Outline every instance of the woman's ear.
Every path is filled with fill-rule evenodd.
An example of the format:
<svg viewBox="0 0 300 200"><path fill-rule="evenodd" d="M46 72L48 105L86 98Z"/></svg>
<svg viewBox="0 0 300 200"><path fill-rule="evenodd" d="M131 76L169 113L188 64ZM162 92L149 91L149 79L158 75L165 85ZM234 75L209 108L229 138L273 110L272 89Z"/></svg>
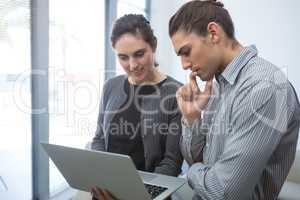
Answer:
<svg viewBox="0 0 300 200"><path fill-rule="evenodd" d="M152 45L152 50L155 54L157 47L157 39L158 38L154 37L153 46Z"/></svg>

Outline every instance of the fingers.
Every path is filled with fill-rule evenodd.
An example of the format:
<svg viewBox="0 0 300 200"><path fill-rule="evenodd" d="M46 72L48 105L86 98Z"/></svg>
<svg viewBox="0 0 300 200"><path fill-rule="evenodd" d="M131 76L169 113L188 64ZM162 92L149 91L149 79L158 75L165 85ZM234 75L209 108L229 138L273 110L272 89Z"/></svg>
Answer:
<svg viewBox="0 0 300 200"><path fill-rule="evenodd" d="M192 92L196 94L197 93L200 91L198 84L196 80L196 74L195 76L192 72L189 77L190 79L190 80L189 84L192 91Z"/></svg>
<svg viewBox="0 0 300 200"><path fill-rule="evenodd" d="M111 194L108 190L103 190L104 195L107 200L117 200L117 198Z"/></svg>
<svg viewBox="0 0 300 200"><path fill-rule="evenodd" d="M99 200L101 200L105 199L104 192L102 191L103 190L97 187L93 187L91 190L92 197L93 196L95 197Z"/></svg>
<svg viewBox="0 0 300 200"><path fill-rule="evenodd" d="M185 85L179 88L176 94L177 100L180 101L190 101L192 96L192 93L191 88L188 84L186 85Z"/></svg>
<svg viewBox="0 0 300 200"><path fill-rule="evenodd" d="M102 189L98 187L93 187L91 190L91 192L92 196L96 197L99 200L117 200L110 192L104 189Z"/></svg>
<svg viewBox="0 0 300 200"><path fill-rule="evenodd" d="M204 93L209 95L213 92L212 91L213 80L212 79L208 81L207 81L205 85Z"/></svg>
<svg viewBox="0 0 300 200"><path fill-rule="evenodd" d="M210 80L206 82L205 87L203 92L201 91L196 79L196 74L195 76L193 72L191 75L190 73L190 81L189 86L190 84L190 90L194 93L191 95L197 95L201 93L203 93L207 95L210 95L212 91L213 81L213 79Z"/></svg>
<svg viewBox="0 0 300 200"><path fill-rule="evenodd" d="M104 195L105 199L109 200L113 199L112 198L110 194L107 190L102 190L102 191Z"/></svg>
<svg viewBox="0 0 300 200"><path fill-rule="evenodd" d="M212 92L213 85L213 81L212 79L208 81L205 83L205 87L203 91L201 91L198 84L196 80L196 78L192 73L190 76L190 82L187 84L179 88L176 93L176 97L179 105L184 101L192 101L201 98L205 97L209 98L211 96Z"/></svg>
<svg viewBox="0 0 300 200"><path fill-rule="evenodd" d="M198 85L196 81L196 76L195 76L192 74L190 74L189 79L190 79L189 83L179 88L176 94L177 100L178 101L182 101L182 100L186 101L190 101L192 99L193 95L199 93L200 90L199 89Z"/></svg>

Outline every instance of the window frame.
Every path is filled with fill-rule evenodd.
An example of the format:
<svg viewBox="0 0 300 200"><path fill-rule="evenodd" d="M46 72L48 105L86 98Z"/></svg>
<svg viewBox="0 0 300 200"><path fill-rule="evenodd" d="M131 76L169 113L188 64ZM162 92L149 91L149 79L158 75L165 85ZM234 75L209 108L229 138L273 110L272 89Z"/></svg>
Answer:
<svg viewBox="0 0 300 200"><path fill-rule="evenodd" d="M50 199L49 174L49 161L48 157L42 148L39 142L49 142L49 91L48 87L49 83L48 69L49 65L49 0L39 1L41 0L30 0L31 24L31 88L32 98L31 100L32 112L31 116L32 130L32 199L37 200L45 200ZM114 53L110 43L109 37L113 22L116 18L117 14L117 6L118 0L105 0L105 53L104 60L105 66L104 79L106 80L116 75L116 62ZM53 200L67 199L74 195L75 190L69 188L61 193L51 198ZM150 21L150 8L151 0L146 0L145 14ZM34 112L41 110L42 108L42 112Z"/></svg>

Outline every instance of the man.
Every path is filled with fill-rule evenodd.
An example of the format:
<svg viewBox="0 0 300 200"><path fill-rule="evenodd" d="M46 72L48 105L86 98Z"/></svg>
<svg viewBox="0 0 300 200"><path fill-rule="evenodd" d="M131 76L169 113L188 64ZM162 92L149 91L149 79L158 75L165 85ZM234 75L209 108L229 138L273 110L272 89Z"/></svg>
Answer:
<svg viewBox="0 0 300 200"><path fill-rule="evenodd" d="M177 101L182 114L183 135L181 139L181 152L190 166L187 175L188 183L195 193L195 199L215 200L222 199L235 200L258 199L276 199L293 162L295 154L299 129L300 113L299 101L292 86L281 71L271 63L259 57L255 46L244 47L235 39L233 23L229 14L220 1L191 1L183 5L172 17L169 22L169 34L176 52L181 58L183 69L192 71L189 83L180 88L177 93ZM196 80L196 75L206 82L204 91L199 90Z"/></svg>

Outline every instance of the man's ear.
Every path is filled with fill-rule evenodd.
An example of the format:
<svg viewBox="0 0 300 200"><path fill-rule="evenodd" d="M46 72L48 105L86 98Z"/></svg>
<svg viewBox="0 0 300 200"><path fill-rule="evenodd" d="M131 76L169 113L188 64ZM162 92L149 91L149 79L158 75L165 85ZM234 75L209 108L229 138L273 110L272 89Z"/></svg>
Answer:
<svg viewBox="0 0 300 200"><path fill-rule="evenodd" d="M220 27L221 29L220 25L214 22L210 22L209 24L208 22L207 29L207 33L209 34L209 38L212 43L218 43L220 38Z"/></svg>

